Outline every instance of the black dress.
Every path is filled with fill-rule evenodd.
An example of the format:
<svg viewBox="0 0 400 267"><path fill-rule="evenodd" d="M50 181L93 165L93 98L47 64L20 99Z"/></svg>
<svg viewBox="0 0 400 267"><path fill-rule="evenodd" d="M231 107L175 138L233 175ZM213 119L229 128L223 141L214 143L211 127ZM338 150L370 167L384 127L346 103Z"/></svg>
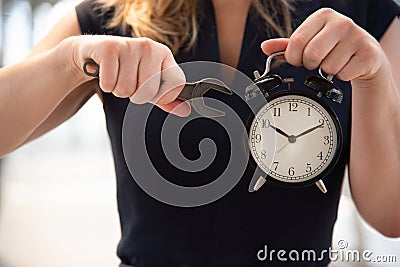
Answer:
<svg viewBox="0 0 400 267"><path fill-rule="evenodd" d="M148 154L154 166L165 178L176 184L193 185L205 184L216 178L225 168L229 158L229 139L223 129L214 121L204 118L199 118L183 129L179 137L182 153L189 159L199 158L199 142L205 138L212 138L218 149L215 160L207 169L196 173L186 173L170 165L161 147L160 132L167 114L152 105L133 105L126 99L117 98L111 94L103 93L104 109L114 157L117 182L118 204L122 233L117 252L123 266L155 267L160 266L187 267L204 266L324 266L330 263L326 253L319 259L320 253L331 246L333 226L336 220L344 169L349 159L351 88L349 83L336 81L344 91L344 100L341 105L330 103L337 115L343 130L344 144L342 153L336 167L324 180L329 192L323 195L315 186L298 189L269 184L256 193L248 193L248 187L254 168L249 164L240 180L232 190L220 199L209 204L190 208L172 206L154 199L141 189L132 177L125 160L123 151L122 132L124 117L129 103L135 114L130 119L133 126L137 122L138 127L131 132L133 138L129 139L132 143L143 141L140 136L145 131L147 151L137 151L137 158ZM392 0L349 0L323 1L300 1L293 13L295 24L299 25L306 17L321 7L330 7L349 17L379 40L392 21L399 13L399 7ZM199 60L220 62L214 11L211 1L205 0L200 3L205 15L200 20L200 30L196 50L189 52L179 52L175 59L179 63ZM262 41L269 38L258 22L251 9L247 21L238 70L251 77L255 69L263 70L266 58L259 48ZM98 34L121 35L120 29L106 29L104 26L112 11L101 15L94 0L86 0L76 7L82 34ZM300 251L312 249L318 254L316 260L278 262L277 256L260 262L256 254L266 246L270 250L284 249L288 252L293 249ZM309 72L302 68L296 69L283 65L278 71L284 76L293 77L301 81ZM236 97L216 96L235 108L243 119L250 114ZM145 128L140 126L139 120L151 109Z"/></svg>

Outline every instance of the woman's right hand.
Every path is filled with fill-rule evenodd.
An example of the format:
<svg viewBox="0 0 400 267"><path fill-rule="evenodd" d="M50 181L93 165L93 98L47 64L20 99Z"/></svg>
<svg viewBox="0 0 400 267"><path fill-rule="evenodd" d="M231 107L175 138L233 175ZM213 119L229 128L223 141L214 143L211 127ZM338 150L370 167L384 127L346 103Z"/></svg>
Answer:
<svg viewBox="0 0 400 267"><path fill-rule="evenodd" d="M89 80L90 78L83 72L82 67L85 61L90 58L100 65L99 82L99 86L104 92L109 93L121 98L128 98L135 104L152 103L164 110L180 116L188 116L191 110L189 103L177 99L186 81L184 74L180 67L176 63L172 53L168 47L162 44L147 38L133 38L112 36L92 35L69 37L62 42L66 45L67 49L72 49L72 62L71 67L74 74L83 79Z"/></svg>

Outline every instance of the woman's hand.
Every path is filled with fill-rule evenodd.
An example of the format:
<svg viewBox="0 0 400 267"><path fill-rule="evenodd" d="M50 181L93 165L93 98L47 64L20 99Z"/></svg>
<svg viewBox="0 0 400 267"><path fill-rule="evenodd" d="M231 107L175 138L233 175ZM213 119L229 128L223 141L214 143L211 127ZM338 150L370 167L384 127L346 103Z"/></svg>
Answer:
<svg viewBox="0 0 400 267"><path fill-rule="evenodd" d="M373 79L380 71L385 66L389 66L388 61L378 41L364 30L358 26L349 18L329 8L323 8L310 15L294 32L289 39L274 39L268 40L262 43L262 50L268 55L278 51L285 51L285 58L288 63L295 66L303 66L310 70L317 69L320 65L325 73L336 75L335 76L344 81L355 81L364 82Z"/></svg>
<svg viewBox="0 0 400 267"><path fill-rule="evenodd" d="M100 87L104 92L111 93L120 98L128 98L135 104L152 103L158 106L162 109L180 116L187 116L190 112L190 105L180 100L176 99L185 84L185 77L182 71L175 61L170 49L164 45L147 38L133 38L110 36L78 36L66 39L64 42L64 46L72 48L72 53L73 57L71 67L74 75L87 80L91 78L83 73L82 67L86 59L91 58L100 65L99 82Z"/></svg>
<svg viewBox="0 0 400 267"><path fill-rule="evenodd" d="M352 20L330 9L321 9L314 13L304 21L289 39L277 39L265 41L262 45L263 51L267 54L285 50L285 59L291 64L297 66L304 66L308 69L315 69L320 65L326 73L336 75L340 80L351 81L352 86L351 125L349 172L352 196L359 212L369 224L386 236L395 237L400 237L400 211L398 207L400 182L399 176L400 144L398 137L400 133L400 82L392 75L399 73L399 65L394 63L399 55L396 48L400 40L400 28L397 17L386 30L380 44L369 34L355 24ZM391 63L386 55L390 55Z"/></svg>

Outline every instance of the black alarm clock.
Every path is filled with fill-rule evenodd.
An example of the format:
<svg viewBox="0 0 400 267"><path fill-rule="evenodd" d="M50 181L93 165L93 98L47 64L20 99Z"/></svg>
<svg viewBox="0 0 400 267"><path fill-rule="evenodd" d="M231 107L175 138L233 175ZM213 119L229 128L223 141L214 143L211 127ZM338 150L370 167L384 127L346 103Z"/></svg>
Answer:
<svg viewBox="0 0 400 267"><path fill-rule="evenodd" d="M285 52L278 52L268 57L265 72L261 76L258 71L254 72L255 77L254 84L246 88L245 97L247 102L257 97L265 97L267 101L256 113L251 123L248 136L248 141L250 152L257 166L264 174L252 181L250 191L256 191L268 180L279 184L298 187L316 184L323 193L328 192L322 180L332 171L336 164L342 149L342 130L337 117L335 113L327 103L329 101L342 102L343 96L342 90L332 82L333 75L324 76L320 67L318 76L310 76L305 79L304 85L312 89L316 94L294 89L291 84L294 80L290 78L282 78L276 74L270 74L271 61L277 56L283 56ZM275 137L275 151L271 151L267 139L273 133Z"/></svg>

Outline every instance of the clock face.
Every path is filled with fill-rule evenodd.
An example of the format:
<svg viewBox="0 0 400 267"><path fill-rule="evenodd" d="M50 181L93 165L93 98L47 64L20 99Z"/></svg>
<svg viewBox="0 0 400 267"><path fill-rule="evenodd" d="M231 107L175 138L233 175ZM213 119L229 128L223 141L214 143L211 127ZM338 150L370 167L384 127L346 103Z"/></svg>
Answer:
<svg viewBox="0 0 400 267"><path fill-rule="evenodd" d="M261 169L269 176L277 180L290 183L296 183L308 181L318 176L326 170L334 161L336 153L337 154L339 138L338 133L338 127L331 115L323 106L311 98L307 97L302 94L288 94L270 100L256 115L251 126L249 136L249 143L252 156ZM271 139L271 134L275 134L275 140ZM275 141L275 146L270 145Z"/></svg>

